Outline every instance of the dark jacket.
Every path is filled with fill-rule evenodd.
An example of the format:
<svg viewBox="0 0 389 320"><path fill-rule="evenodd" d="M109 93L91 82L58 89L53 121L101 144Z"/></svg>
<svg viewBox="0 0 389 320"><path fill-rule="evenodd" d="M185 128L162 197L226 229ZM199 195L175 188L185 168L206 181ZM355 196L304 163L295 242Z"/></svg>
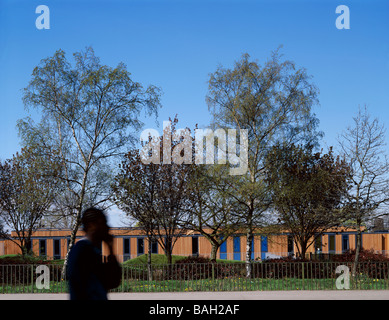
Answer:
<svg viewBox="0 0 389 320"><path fill-rule="evenodd" d="M70 251L67 266L67 276L71 301L72 300L107 300L107 291L118 286L120 284L121 276L121 268L116 259L113 255L108 256L107 262L102 262L101 250L92 245L92 243L87 239L82 239L76 243Z"/></svg>

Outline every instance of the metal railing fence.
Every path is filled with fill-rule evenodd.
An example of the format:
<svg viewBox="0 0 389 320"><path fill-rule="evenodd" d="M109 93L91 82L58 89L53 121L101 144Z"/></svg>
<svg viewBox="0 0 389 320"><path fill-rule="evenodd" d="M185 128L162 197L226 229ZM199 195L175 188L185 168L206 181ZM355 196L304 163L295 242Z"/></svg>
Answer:
<svg viewBox="0 0 389 320"><path fill-rule="evenodd" d="M67 280L62 278L62 273L63 265L45 264L44 266L48 269L44 270L40 270L39 265L33 264L13 264L11 265L0 265L0 293L41 293L45 292L56 293L62 293L67 292ZM47 275L47 284L46 288L41 288L45 281L44 282L45 270Z"/></svg>
<svg viewBox="0 0 389 320"><path fill-rule="evenodd" d="M353 262L335 262L311 261L309 262L254 262L250 264L251 275L247 278L247 265L243 263L178 263L171 265L152 265L150 269L145 265L124 265L122 271L122 277L120 285L112 292L176 292L199 291L230 291L303 290L330 290L347 289L370 290L389 290L389 262L360 262L353 274ZM37 270L38 265L0 265L0 293L68 293L67 281L61 277L62 271L62 265L46 265L44 270Z"/></svg>

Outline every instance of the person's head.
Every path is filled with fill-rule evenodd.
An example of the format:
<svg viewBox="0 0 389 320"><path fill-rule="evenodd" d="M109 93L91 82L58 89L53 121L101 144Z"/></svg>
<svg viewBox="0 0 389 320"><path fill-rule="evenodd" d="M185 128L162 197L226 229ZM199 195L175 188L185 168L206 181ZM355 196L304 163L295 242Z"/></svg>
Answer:
<svg viewBox="0 0 389 320"><path fill-rule="evenodd" d="M105 213L101 210L97 208L92 207L85 210L83 213L81 221L83 229L88 237L89 237L96 241L102 241L107 237L109 230L109 226L107 225L107 221Z"/></svg>

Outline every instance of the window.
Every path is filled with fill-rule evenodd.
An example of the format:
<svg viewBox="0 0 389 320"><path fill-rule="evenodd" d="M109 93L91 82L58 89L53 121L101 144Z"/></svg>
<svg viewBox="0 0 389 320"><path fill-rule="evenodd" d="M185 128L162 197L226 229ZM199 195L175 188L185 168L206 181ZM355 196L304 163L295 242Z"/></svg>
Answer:
<svg viewBox="0 0 389 320"><path fill-rule="evenodd" d="M39 256L46 256L46 241L45 239L41 239L40 241L39 239Z"/></svg>
<svg viewBox="0 0 389 320"><path fill-rule="evenodd" d="M220 259L227 259L227 243L228 242L224 241L223 242L220 246ZM221 237L221 241L222 240L225 238Z"/></svg>
<svg viewBox="0 0 389 320"><path fill-rule="evenodd" d="M254 260L255 246L254 235L251 241L251 259Z"/></svg>
<svg viewBox="0 0 389 320"><path fill-rule="evenodd" d="M192 256L198 256L199 254L199 244L198 237L192 237Z"/></svg>
<svg viewBox="0 0 389 320"><path fill-rule="evenodd" d="M329 242L328 249L329 253L335 253L336 246L335 245L335 236L334 234L330 234L329 236L328 234L328 244Z"/></svg>
<svg viewBox="0 0 389 320"><path fill-rule="evenodd" d="M261 260L265 260L267 258L268 246L268 241L267 236L261 236Z"/></svg>
<svg viewBox="0 0 389 320"><path fill-rule="evenodd" d="M130 247L130 238L123 238L123 261L126 261L130 259L131 258Z"/></svg>
<svg viewBox="0 0 389 320"><path fill-rule="evenodd" d="M26 242L26 246L27 254L31 254L33 252L32 247L32 242L33 240L31 239Z"/></svg>
<svg viewBox="0 0 389 320"><path fill-rule="evenodd" d="M346 235L342 235L342 253L344 253L348 251L349 249L349 236L347 233Z"/></svg>
<svg viewBox="0 0 389 320"><path fill-rule="evenodd" d="M288 254L289 256L294 254L294 242L293 237L292 235L288 235L287 238Z"/></svg>
<svg viewBox="0 0 389 320"><path fill-rule="evenodd" d="M125 255L129 255L130 253L130 238L124 238L123 241L123 254Z"/></svg>
<svg viewBox="0 0 389 320"><path fill-rule="evenodd" d="M144 239L142 238L138 238L137 241L137 254L138 256L144 254Z"/></svg>
<svg viewBox="0 0 389 320"><path fill-rule="evenodd" d="M60 259L61 259L60 241L60 239L54 239L53 242L53 257L55 260Z"/></svg>
<svg viewBox="0 0 389 320"><path fill-rule="evenodd" d="M234 236L233 241L233 259L236 260L241 260L240 251L240 237L238 236Z"/></svg>
<svg viewBox="0 0 389 320"><path fill-rule="evenodd" d="M151 244L151 253L154 254L158 254L158 242L157 240L153 240Z"/></svg>

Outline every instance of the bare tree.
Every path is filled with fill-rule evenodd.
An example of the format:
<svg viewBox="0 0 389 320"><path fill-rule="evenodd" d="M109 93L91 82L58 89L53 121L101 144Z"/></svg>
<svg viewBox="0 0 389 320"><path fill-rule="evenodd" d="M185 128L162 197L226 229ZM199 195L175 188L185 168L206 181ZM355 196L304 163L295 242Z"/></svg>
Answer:
<svg viewBox="0 0 389 320"><path fill-rule="evenodd" d="M366 106L362 110L360 107L357 114L353 119L354 123L343 132L339 138L339 144L345 160L349 163L352 169L352 178L351 176L352 188L348 195L348 209L350 218L354 221L357 228L357 241L353 273L355 274L361 248L362 227L364 223L379 215L382 208L389 200L389 165L388 156L385 151L385 126L381 124L377 118L372 119Z"/></svg>
<svg viewBox="0 0 389 320"><path fill-rule="evenodd" d="M77 206L77 200L72 193L71 193L65 188L61 188L56 195L54 199L52 209L44 215L42 219L42 223L45 227L52 228L61 228L70 229L74 226L75 222L75 217L74 210ZM63 185L60 186L63 187Z"/></svg>

